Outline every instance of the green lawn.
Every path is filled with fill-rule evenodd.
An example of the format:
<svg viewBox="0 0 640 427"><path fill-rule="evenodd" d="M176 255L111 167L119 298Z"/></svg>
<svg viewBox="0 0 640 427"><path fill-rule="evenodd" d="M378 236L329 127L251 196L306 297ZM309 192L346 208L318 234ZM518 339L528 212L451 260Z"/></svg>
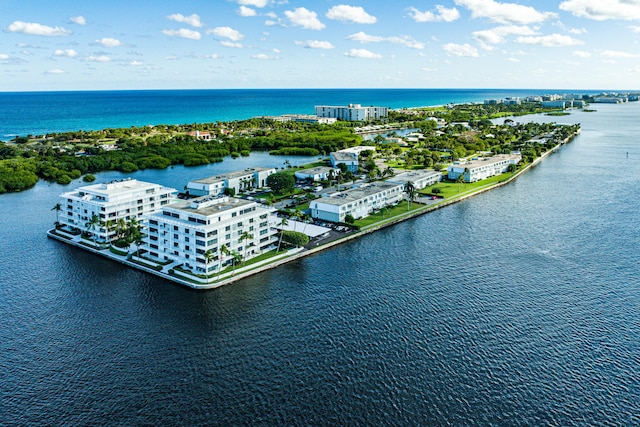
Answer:
<svg viewBox="0 0 640 427"><path fill-rule="evenodd" d="M398 216L420 209L424 207L424 205L414 202L411 203L409 209L407 209L407 201L403 201L394 207L389 207L384 214L384 219L383 215L380 211L373 213L366 217L355 221L353 224L361 228L373 225L381 222L390 220L394 217Z"/></svg>
<svg viewBox="0 0 640 427"><path fill-rule="evenodd" d="M429 195L434 194L433 189L437 188L441 190L437 195L446 199L463 195L470 192L480 189L484 187L505 181L513 175L512 173L506 173L495 176L479 181L472 183L441 182L419 191L420 194L425 195Z"/></svg>

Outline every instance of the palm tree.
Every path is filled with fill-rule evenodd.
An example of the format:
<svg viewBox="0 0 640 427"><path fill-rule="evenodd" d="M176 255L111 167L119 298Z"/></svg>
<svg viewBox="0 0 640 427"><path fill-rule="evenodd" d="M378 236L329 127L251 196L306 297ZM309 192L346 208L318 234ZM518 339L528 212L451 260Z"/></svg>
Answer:
<svg viewBox="0 0 640 427"><path fill-rule="evenodd" d="M383 175L386 177L392 177L394 176L394 172L392 168L389 165L385 170L384 168Z"/></svg>
<svg viewBox="0 0 640 427"><path fill-rule="evenodd" d="M119 239L123 238L125 235L127 227L127 223L125 219L123 218L119 218L116 222L115 230L118 238Z"/></svg>
<svg viewBox="0 0 640 427"><path fill-rule="evenodd" d="M109 234L112 229L113 229L115 225L115 221L113 220L107 220L104 224L106 229L107 235L107 240L111 240L109 238Z"/></svg>
<svg viewBox="0 0 640 427"><path fill-rule="evenodd" d="M136 256L139 257L140 255L140 247L143 242L144 242L143 237L143 235L140 228L137 228L132 237L132 241L136 244Z"/></svg>
<svg viewBox="0 0 640 427"><path fill-rule="evenodd" d="M241 241L245 241L244 248L244 261L246 264L246 260L247 250L249 245L246 241L251 240L255 237L247 231L244 231L241 236L239 240Z"/></svg>
<svg viewBox="0 0 640 427"><path fill-rule="evenodd" d="M212 250L208 249L204 254L205 264L205 272L206 280L208 283L208 279L209 263L214 260L215 256Z"/></svg>
<svg viewBox="0 0 640 427"><path fill-rule="evenodd" d="M222 263L224 259L224 257L230 255L231 253L227 245L225 244L224 244L220 247L221 257L220 267L219 269L218 278L219 278L222 271Z"/></svg>
<svg viewBox="0 0 640 427"><path fill-rule="evenodd" d="M56 203L52 209L50 210L55 210L56 212L56 225L55 223L56 229L59 225L59 213L62 209L62 205L60 203Z"/></svg>
<svg viewBox="0 0 640 427"><path fill-rule="evenodd" d="M407 181L405 188L405 190L407 194L407 199L408 203L407 206L407 210L409 210L410 204L411 202L415 200L417 193L417 191L413 182L411 181Z"/></svg>
<svg viewBox="0 0 640 427"><path fill-rule="evenodd" d="M385 217L385 215L388 209L386 206L383 206L380 210L383 220Z"/></svg>
<svg viewBox="0 0 640 427"><path fill-rule="evenodd" d="M336 176L335 172L332 168L328 173L329 187L331 187L332 183Z"/></svg>
<svg viewBox="0 0 640 427"><path fill-rule="evenodd" d="M87 232L89 232L92 234L94 245L96 245L97 246L95 229L101 224L101 221L99 216L95 214L93 214L90 219L85 225L87 229Z"/></svg>
<svg viewBox="0 0 640 427"><path fill-rule="evenodd" d="M288 225L288 221L287 221L286 217L283 217L280 222L280 224L281 228L279 241L277 249L277 254L280 250L280 248L283 235L283 227Z"/></svg>
<svg viewBox="0 0 640 427"><path fill-rule="evenodd" d="M237 262L240 262L242 259L242 255L241 255L234 250L235 251L231 251L232 259L232 276L236 275L235 274L235 270Z"/></svg>
<svg viewBox="0 0 640 427"><path fill-rule="evenodd" d="M460 184L464 182L464 174L461 174L457 177L456 182L458 185L458 192L460 192Z"/></svg>

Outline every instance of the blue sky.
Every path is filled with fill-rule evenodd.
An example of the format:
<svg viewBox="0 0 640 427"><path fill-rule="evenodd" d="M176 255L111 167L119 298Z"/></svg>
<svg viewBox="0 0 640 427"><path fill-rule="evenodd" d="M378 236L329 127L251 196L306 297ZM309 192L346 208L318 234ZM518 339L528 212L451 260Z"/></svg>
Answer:
<svg viewBox="0 0 640 427"><path fill-rule="evenodd" d="M213 88L459 88L640 89L640 0L543 0L539 1L455 0L427 1L409 0L377 1L217 0L152 1L4 0L0 1L0 91Z"/></svg>

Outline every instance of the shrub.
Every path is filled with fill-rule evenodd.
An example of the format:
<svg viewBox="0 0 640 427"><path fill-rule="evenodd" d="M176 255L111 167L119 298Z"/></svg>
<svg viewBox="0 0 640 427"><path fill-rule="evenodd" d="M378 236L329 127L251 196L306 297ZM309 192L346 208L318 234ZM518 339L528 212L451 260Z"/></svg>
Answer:
<svg viewBox="0 0 640 427"><path fill-rule="evenodd" d="M297 247L303 246L309 243L309 237L305 234L301 232L294 231L290 231L282 230L282 241L289 244L293 245Z"/></svg>

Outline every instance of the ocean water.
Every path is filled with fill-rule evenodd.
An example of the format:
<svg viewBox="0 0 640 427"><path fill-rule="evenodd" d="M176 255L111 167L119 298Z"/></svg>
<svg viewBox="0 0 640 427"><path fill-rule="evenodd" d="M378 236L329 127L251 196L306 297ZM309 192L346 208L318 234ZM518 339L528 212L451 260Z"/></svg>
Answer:
<svg viewBox="0 0 640 427"><path fill-rule="evenodd" d="M582 134L512 184L211 292L190 290L46 238L45 233L56 219L52 209L60 193L82 183L65 186L43 183L26 192L0 195L0 383L1 387L0 426L42 425L107 426L154 425L276 425L627 426L640 425L640 294L639 243L640 103L596 106L597 113L576 112L564 118L542 116L535 119L582 123ZM241 165L228 160L212 166L139 172L133 176L176 186L195 176ZM283 164L282 158L254 154L237 162ZM118 176L98 173L99 181Z"/></svg>
<svg viewBox="0 0 640 427"><path fill-rule="evenodd" d="M6 141L17 135L38 135L57 132L165 124L181 124L240 120L263 115L278 115L290 113L314 114L314 105L343 105L351 103L359 103L363 105L380 105L396 108L439 105L467 102L481 102L485 99L540 94L540 90L459 89L235 89L225 90L156 90L134 91L46 92L22 92L0 93L0 141ZM548 93L558 93L550 89Z"/></svg>

